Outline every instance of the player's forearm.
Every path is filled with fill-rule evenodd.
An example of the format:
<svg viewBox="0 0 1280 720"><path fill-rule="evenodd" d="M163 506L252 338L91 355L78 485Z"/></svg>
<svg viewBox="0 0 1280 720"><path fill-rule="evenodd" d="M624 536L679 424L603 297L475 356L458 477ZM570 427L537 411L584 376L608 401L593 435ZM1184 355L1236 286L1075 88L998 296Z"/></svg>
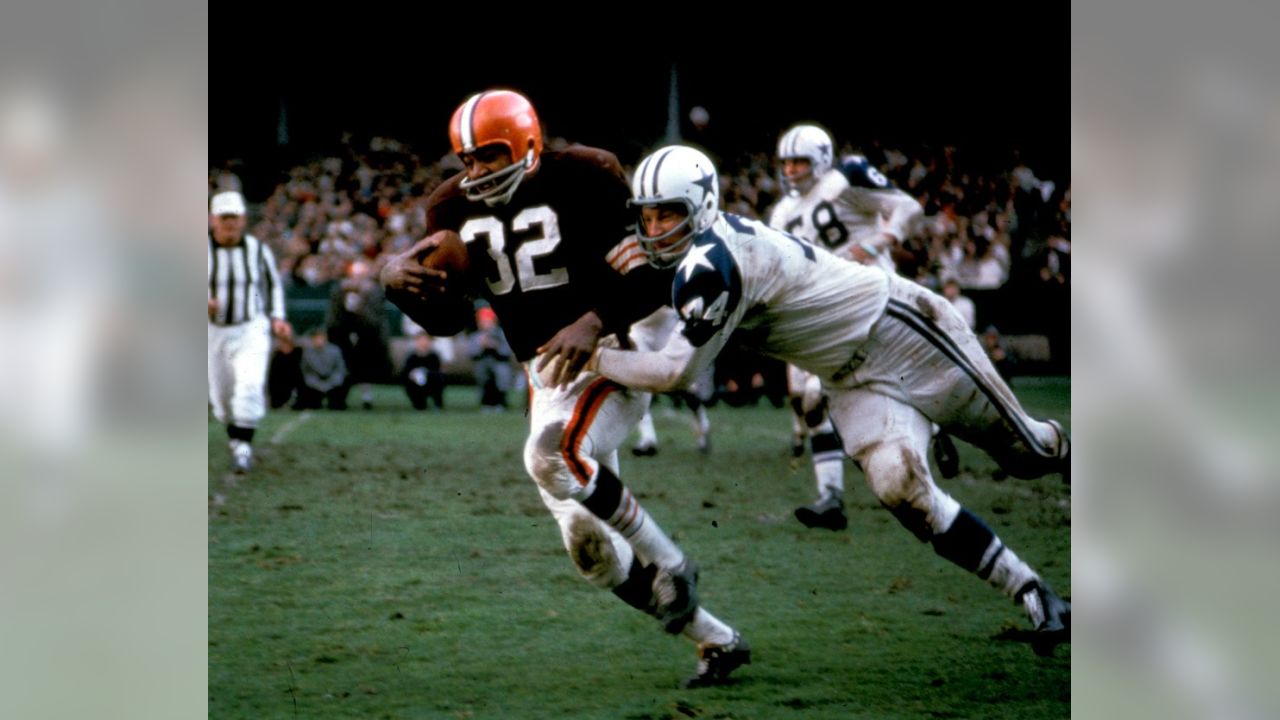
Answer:
<svg viewBox="0 0 1280 720"><path fill-rule="evenodd" d="M919 202L905 193L897 192L891 198L884 208L887 217L883 225L884 232L893 236L893 240L899 242L911 236L923 215L923 209Z"/></svg>
<svg viewBox="0 0 1280 720"><path fill-rule="evenodd" d="M670 392L683 387L691 381L693 374L688 363L660 352L644 351L627 351L609 348L598 348L594 362L596 372L625 386L649 392Z"/></svg>

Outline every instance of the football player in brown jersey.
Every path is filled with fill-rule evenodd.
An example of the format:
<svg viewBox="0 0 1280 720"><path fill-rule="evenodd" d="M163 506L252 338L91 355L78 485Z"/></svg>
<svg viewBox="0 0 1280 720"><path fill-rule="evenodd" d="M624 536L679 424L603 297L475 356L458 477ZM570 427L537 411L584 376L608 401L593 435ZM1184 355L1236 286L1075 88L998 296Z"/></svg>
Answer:
<svg viewBox="0 0 1280 720"><path fill-rule="evenodd" d="M525 467L558 523L569 554L583 578L659 619L668 632L682 634L698 646L698 669L685 686L721 684L732 670L751 659L747 644L735 630L698 606L696 566L655 522L619 478L618 449L645 412L651 395L631 391L583 369L601 336L626 337L629 326L670 302L671 273L650 268L630 231L629 184L617 158L607 151L575 144L559 151L544 150L542 129L533 106L521 93L492 89L472 96L456 108L449 125L451 144L466 170L443 182L428 199L428 233L455 230L468 247L470 290L488 301L498 315L517 360L524 364L530 380L530 432L524 448ZM427 296L442 289L448 273L424 268L417 259L426 240L388 262L381 276L390 296Z"/></svg>

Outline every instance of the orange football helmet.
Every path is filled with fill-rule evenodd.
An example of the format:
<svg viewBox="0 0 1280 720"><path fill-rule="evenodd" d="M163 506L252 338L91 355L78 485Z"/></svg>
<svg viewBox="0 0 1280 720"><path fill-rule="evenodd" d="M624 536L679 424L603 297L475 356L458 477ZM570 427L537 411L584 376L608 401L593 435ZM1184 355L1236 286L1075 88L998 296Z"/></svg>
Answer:
<svg viewBox="0 0 1280 720"><path fill-rule="evenodd" d="M527 98L517 92L506 90L493 90L479 93L470 97L456 109L450 121L449 132L453 149L458 155L474 152L481 147L492 144L506 145L513 162L507 167L474 180L463 179L461 186L471 201L483 200L490 206L508 203L526 173L536 169L543 146L541 126L534 108Z"/></svg>

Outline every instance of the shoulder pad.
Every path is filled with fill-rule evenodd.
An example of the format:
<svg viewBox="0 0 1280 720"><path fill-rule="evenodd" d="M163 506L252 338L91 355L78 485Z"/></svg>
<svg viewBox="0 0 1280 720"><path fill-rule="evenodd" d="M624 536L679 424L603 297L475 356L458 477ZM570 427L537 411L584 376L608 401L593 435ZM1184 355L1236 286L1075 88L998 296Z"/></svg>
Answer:
<svg viewBox="0 0 1280 720"><path fill-rule="evenodd" d="M543 158L552 158L553 162L558 162L580 168L585 172L594 173L604 173L627 179L620 163L615 154L606 150L579 144L573 144L560 151L549 151L543 153Z"/></svg>
<svg viewBox="0 0 1280 720"><path fill-rule="evenodd" d="M838 169L846 178L851 186L872 189L889 189L894 186L883 174L864 158L860 156L850 156L841 160Z"/></svg>
<svg viewBox="0 0 1280 720"><path fill-rule="evenodd" d="M684 334L694 347L703 345L722 328L739 304L742 293L741 276L734 258L721 238L709 229L701 235L676 269L672 290L673 305L685 324Z"/></svg>

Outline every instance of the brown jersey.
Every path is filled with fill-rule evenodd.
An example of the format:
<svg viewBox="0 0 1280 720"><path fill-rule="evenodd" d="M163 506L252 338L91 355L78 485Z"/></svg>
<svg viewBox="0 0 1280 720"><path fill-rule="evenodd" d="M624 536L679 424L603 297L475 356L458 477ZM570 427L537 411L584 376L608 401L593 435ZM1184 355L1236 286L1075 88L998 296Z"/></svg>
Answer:
<svg viewBox="0 0 1280 720"><path fill-rule="evenodd" d="M632 231L633 215L628 209L629 186L616 156L606 151L576 144L564 150L543 152L536 172L524 178L509 203L493 207L468 200L459 186L463 173L444 182L428 199L428 234L445 229L457 231L468 247L471 280L476 292L487 299L496 312L517 359L524 362L534 356L538 347L591 309L605 321L605 332L619 332L670 300L671 275L649 267L629 268L625 275L611 266L606 256Z"/></svg>

